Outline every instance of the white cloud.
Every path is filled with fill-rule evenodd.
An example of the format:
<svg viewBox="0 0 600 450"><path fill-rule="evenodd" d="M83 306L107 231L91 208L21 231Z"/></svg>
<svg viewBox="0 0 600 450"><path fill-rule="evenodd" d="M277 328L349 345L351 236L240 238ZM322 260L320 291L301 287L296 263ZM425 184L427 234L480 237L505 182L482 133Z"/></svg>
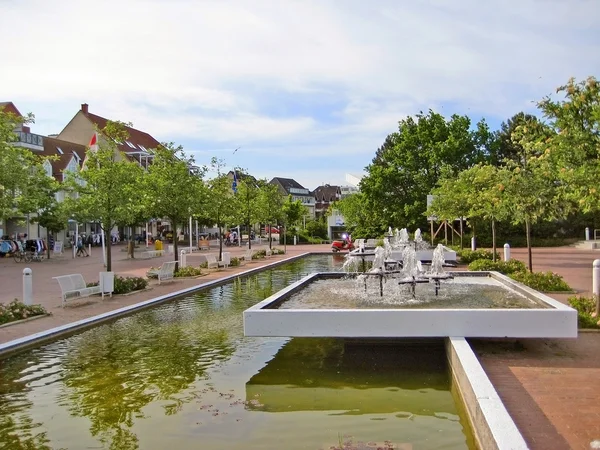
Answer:
<svg viewBox="0 0 600 450"><path fill-rule="evenodd" d="M22 110L36 112L39 133L57 132L85 101L93 113L130 122L161 140L182 143L194 150L243 146L258 157L276 149L291 159L333 157L321 170L335 171L337 157L354 157L359 171L403 116L450 105L458 112L504 119L551 92L571 76L583 77L594 73L600 65L599 8L596 1L524 0L486 2L433 0L421 2L305 0L299 3L270 0L189 1L185 0L74 1L25 0L3 3L0 40L14 42L8 69L0 70L0 100L14 100ZM337 107L327 112L328 119L310 103L320 98L334 99ZM296 169L294 165L275 170L280 177ZM309 107L300 107L289 98L307 103Z"/></svg>

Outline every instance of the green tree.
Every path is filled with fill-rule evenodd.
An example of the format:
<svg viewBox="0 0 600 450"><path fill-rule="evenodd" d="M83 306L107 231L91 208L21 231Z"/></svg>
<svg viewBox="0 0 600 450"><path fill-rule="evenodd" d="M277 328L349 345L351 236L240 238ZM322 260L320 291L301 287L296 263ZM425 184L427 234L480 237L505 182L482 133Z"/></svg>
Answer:
<svg viewBox="0 0 600 450"><path fill-rule="evenodd" d="M281 218L283 223L284 233L284 247L286 250L287 241L286 237L287 229L287 225L295 226L302 217L306 212L306 209L300 200L292 201L292 196L288 194L287 200L283 203L281 211Z"/></svg>
<svg viewBox="0 0 600 450"><path fill-rule="evenodd" d="M34 154L29 150L14 144L18 139L14 131L19 125L33 122L34 117L30 114L25 117L18 117L12 114L0 111L0 223L11 217L35 213L41 209L48 207L57 188L57 184L55 180L47 175L43 166L44 158Z"/></svg>
<svg viewBox="0 0 600 450"><path fill-rule="evenodd" d="M145 177L145 190L147 194L145 202L151 215L155 217L167 218L173 229L173 247L176 260L178 259L178 244L177 227L186 223L188 219L199 211L205 204L207 200L207 195L204 183L202 178L205 173L205 169L195 167L193 158L185 156L182 146L176 146L172 143L166 143L154 150L154 157ZM139 220L139 216L134 220Z"/></svg>
<svg viewBox="0 0 600 450"><path fill-rule="evenodd" d="M116 142L124 142L128 136L124 123L108 121L107 125L101 130L102 134L107 139L100 139L98 149L94 151L88 151L83 169L76 176L69 176L64 183L76 194L65 198L65 206L70 215L79 220L95 221L100 223L107 242L107 235L118 223L123 223L134 203L130 196L131 190L136 188L141 177L142 168L136 162L131 162L118 149ZM111 244L106 248L107 272L112 270Z"/></svg>
<svg viewBox="0 0 600 450"><path fill-rule="evenodd" d="M381 232L381 227L374 223L366 206L367 200L362 192L357 192L346 197L338 201L334 202L330 209L339 211L344 218L347 229L353 237L360 238L366 238L370 236L378 236Z"/></svg>
<svg viewBox="0 0 600 450"><path fill-rule="evenodd" d="M269 248L273 247L272 246L271 232L270 230L272 225L282 219L282 210L284 198L275 184L270 183L265 180L260 180L259 185L258 208L258 216L261 222L267 224L269 228L269 234L268 238L269 242Z"/></svg>
<svg viewBox="0 0 600 450"><path fill-rule="evenodd" d="M566 85L558 87L557 93L564 95L563 99L557 100L547 97L537 104L552 133L541 133L533 127L523 127L521 137L524 144L548 161L553 167L561 195L572 202L573 206L584 213L600 211L600 189L596 186L600 175L600 83L592 76L578 83L572 77Z"/></svg>
<svg viewBox="0 0 600 450"><path fill-rule="evenodd" d="M209 192L206 209L208 215L211 219L212 223L216 224L219 230L219 259L222 260L223 246L223 228L227 225L232 224L236 219L238 212L238 199L234 194L232 188L232 180L224 173L225 163L222 159L213 158L211 160L211 168L216 172L217 176L208 181L208 192Z"/></svg>
<svg viewBox="0 0 600 450"><path fill-rule="evenodd" d="M69 214L64 203L63 202L59 202L54 198L47 206L39 211L38 212L37 216L31 219L34 222L38 222L43 227L47 229L48 233L56 236L57 233L65 229L69 218ZM47 255L49 260L52 250L48 244Z"/></svg>
<svg viewBox="0 0 600 450"><path fill-rule="evenodd" d="M490 164L497 166L503 165L506 160L519 161L523 158L524 150L520 142L513 139L513 133L520 127L537 122L537 118L531 114L527 114L523 112L519 112L505 122L502 123L496 135L497 142L492 147L490 157Z"/></svg>
<svg viewBox="0 0 600 450"><path fill-rule="evenodd" d="M260 220L260 207L259 202L260 190L258 181L238 168L237 173L237 194L235 195L237 202L237 215L239 218L239 222L245 224L250 237L250 230L251 226ZM249 237L248 242L248 248L251 249L251 241Z"/></svg>
<svg viewBox="0 0 600 450"><path fill-rule="evenodd" d="M421 113L414 117L409 117L399 122L399 130L388 137L383 148L378 151L371 164L366 168L368 175L361 180L360 189L364 197L363 207L367 210L370 227L377 227L381 233L389 226L399 227L423 225L425 219L426 199L436 185L443 171L447 166L456 173L484 160L489 153L489 147L493 141L493 136L484 120L478 123L475 130L471 130L471 120L465 116L453 115L449 120L430 110L426 115Z"/></svg>

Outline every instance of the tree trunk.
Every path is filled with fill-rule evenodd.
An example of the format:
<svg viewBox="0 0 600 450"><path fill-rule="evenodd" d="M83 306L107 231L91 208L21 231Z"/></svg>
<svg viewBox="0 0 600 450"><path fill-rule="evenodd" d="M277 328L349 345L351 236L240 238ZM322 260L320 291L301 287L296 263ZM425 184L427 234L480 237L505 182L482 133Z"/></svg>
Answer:
<svg viewBox="0 0 600 450"><path fill-rule="evenodd" d="M492 245L493 257L493 261L496 262L496 253L497 249L496 244L496 230L495 221L493 218L491 223L492 229Z"/></svg>
<svg viewBox="0 0 600 450"><path fill-rule="evenodd" d="M269 230L268 236L269 244L269 249L273 248L272 247L272 243L271 230L271 223L268 224Z"/></svg>
<svg viewBox="0 0 600 450"><path fill-rule="evenodd" d="M176 264L175 267L175 271L178 271L179 267L178 243L177 224L175 220L171 219L169 220L171 221L173 228L173 246Z"/></svg>
<svg viewBox="0 0 600 450"><path fill-rule="evenodd" d="M248 224L247 222L246 226L248 234L248 249L251 249L251 234L250 223L248 220ZM241 235L240 238L241 240Z"/></svg>
<svg viewBox="0 0 600 450"><path fill-rule="evenodd" d="M112 267L111 257L112 251L111 253L112 241L111 239L107 240L106 238L108 233L104 230L101 231L105 234L106 252L106 260L107 264L106 266L107 272L110 272ZM110 235L107 236L110 238Z"/></svg>
<svg viewBox="0 0 600 450"><path fill-rule="evenodd" d="M219 258L220 262L222 260L223 246L223 235L222 226L219 226Z"/></svg>
<svg viewBox="0 0 600 450"><path fill-rule="evenodd" d="M47 251L47 259L50 259L51 251L50 246L50 242L48 234L47 237L46 241Z"/></svg>
<svg viewBox="0 0 600 450"><path fill-rule="evenodd" d="M525 222L526 228L526 235L528 254L528 266L529 270L532 274L533 271L532 266L532 251L530 235L530 224L528 218Z"/></svg>

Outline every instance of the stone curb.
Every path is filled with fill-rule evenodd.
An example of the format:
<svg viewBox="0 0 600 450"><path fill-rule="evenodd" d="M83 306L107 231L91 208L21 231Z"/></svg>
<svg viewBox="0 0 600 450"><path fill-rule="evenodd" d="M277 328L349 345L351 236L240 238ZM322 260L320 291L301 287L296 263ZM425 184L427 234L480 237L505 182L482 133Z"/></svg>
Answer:
<svg viewBox="0 0 600 450"><path fill-rule="evenodd" d="M0 325L0 329L3 328L23 323L42 318L49 316L51 316L51 313L48 313L44 314L38 315L15 321L10 322Z"/></svg>

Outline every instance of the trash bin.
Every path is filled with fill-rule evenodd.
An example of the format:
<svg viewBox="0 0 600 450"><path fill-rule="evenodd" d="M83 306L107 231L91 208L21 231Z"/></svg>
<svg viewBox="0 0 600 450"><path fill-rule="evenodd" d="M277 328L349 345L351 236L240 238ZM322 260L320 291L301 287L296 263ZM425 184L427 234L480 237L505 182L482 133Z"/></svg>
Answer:
<svg viewBox="0 0 600 450"><path fill-rule="evenodd" d="M162 241L160 240L156 240L155 243L155 250L163 250L163 248Z"/></svg>
<svg viewBox="0 0 600 450"><path fill-rule="evenodd" d="M112 272L99 272L99 284L101 289L102 297L103 299L105 294L110 294L111 298L114 291L114 283L115 273L111 271Z"/></svg>

